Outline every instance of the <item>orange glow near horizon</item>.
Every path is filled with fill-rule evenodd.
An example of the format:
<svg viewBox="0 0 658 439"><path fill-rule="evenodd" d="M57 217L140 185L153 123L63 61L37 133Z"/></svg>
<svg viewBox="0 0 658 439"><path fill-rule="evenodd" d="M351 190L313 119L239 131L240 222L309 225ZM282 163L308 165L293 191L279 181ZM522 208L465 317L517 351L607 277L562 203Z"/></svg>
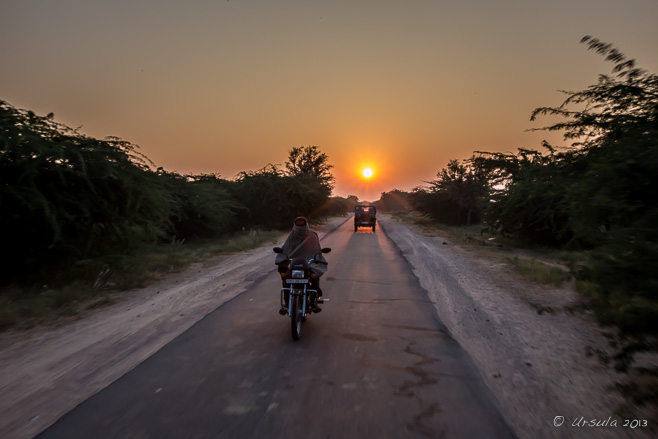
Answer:
<svg viewBox="0 0 658 439"><path fill-rule="evenodd" d="M500 5L485 1L467 2L275 2L260 0L249 2L195 2L195 7L169 0L158 2L157 14L148 2L114 2L110 7L99 1L81 9L79 0L9 2L0 15L0 42L4 64L13 68L0 69L1 101L43 116L53 112L56 121L97 139L114 136L133 144L156 167L184 174L216 174L228 180L271 164L282 169L291 148L313 144L328 156L335 182L332 195L374 201L394 189L410 191L431 181L452 160L468 159L475 151L514 153L519 148L542 150L542 141L564 146L561 131L533 131L557 119L529 120L533 108L558 106L566 97L556 90L582 90L614 67L579 43L585 33L581 23L588 22L587 32L633 57L648 71L658 71L654 1L637 2L632 9L620 1L602 8L596 0L573 2L567 15L561 2L543 2L520 8L513 1ZM553 32L555 23L561 23L564 32ZM370 178L363 174L365 167L374 171Z"/></svg>
<svg viewBox="0 0 658 439"><path fill-rule="evenodd" d="M386 165L389 160L388 155L381 152L382 147L377 148L366 146L355 152L348 159L352 165L336 173L337 177L341 177L340 192L343 196L354 195L358 197L360 201L375 201L379 198L381 193L389 189L383 187L392 184L391 180L399 177L390 167Z"/></svg>

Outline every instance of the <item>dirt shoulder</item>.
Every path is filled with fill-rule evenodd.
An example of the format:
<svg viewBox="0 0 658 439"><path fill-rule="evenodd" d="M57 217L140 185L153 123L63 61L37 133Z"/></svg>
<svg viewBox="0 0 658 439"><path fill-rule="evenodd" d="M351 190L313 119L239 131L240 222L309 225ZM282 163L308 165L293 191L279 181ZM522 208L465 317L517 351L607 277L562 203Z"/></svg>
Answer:
<svg viewBox="0 0 658 439"><path fill-rule="evenodd" d="M98 310L78 320L54 327L41 327L26 331L0 333L0 438L29 438L44 430L64 414L132 369L216 308L241 293L253 282L271 273L262 270L270 258L274 270L272 244L268 243L258 248L230 255L222 255L191 266L182 272L173 274L145 288L122 294L117 303ZM348 219L339 217L313 229L322 237ZM286 235L282 233L280 245Z"/></svg>
<svg viewBox="0 0 658 439"><path fill-rule="evenodd" d="M595 357L586 355L589 348L608 351L609 347L601 329L588 313L572 314L563 309L581 302L572 286L548 287L537 285L520 277L504 260L459 244L441 236L438 230L429 232L418 226L396 222L382 215L381 227L408 261L433 302L440 317L453 336L470 355L498 401L503 414L521 438L591 438L650 437L648 430L623 428L624 419L614 411L623 400L605 388L620 378L612 370L601 365ZM578 425L595 419L603 422L611 418L607 426L591 427ZM564 422L559 428L552 425L558 416L564 417ZM552 311L540 314L537 308L543 306ZM617 421L617 427L611 425L613 420Z"/></svg>

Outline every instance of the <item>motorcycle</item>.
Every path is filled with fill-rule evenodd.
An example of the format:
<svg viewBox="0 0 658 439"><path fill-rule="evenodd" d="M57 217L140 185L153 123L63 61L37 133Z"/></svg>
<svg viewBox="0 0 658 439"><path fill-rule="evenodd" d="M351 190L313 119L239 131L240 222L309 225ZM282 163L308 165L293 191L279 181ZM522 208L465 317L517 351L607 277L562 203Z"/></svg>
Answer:
<svg viewBox="0 0 658 439"><path fill-rule="evenodd" d="M281 288L281 307L288 311L282 315L288 315L291 319L292 340L298 340L300 337L302 324L305 320L307 314L311 314L314 305L323 303L322 299L318 297L318 293L316 289L310 288L313 274L310 269L310 264L317 262L315 258L308 260L301 257L293 257L291 260L285 253L286 259L283 264L288 263L288 269L281 276L287 286ZM272 250L276 253L283 253L282 248L276 247ZM329 253L331 248L322 248L321 253Z"/></svg>

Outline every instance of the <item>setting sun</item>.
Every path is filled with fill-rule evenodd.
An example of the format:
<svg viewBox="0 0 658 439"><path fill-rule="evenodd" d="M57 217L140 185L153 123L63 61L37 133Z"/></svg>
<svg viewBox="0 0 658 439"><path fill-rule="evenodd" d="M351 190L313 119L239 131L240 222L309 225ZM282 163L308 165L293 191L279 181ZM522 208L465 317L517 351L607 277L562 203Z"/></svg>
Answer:
<svg viewBox="0 0 658 439"><path fill-rule="evenodd" d="M364 168L362 171L362 176L367 179L371 178L374 174L373 170L370 168Z"/></svg>

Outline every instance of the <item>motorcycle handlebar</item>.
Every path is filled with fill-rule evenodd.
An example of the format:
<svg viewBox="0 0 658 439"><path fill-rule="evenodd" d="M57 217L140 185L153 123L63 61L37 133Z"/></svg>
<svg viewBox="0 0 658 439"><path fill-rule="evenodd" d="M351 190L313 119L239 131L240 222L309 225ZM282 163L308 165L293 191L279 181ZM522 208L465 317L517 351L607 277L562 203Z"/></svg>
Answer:
<svg viewBox="0 0 658 439"><path fill-rule="evenodd" d="M321 264L328 265L328 262L314 259L313 258L308 260L308 263L316 263ZM289 258L288 258L287 259L279 263L280 264L284 263L288 263L292 260Z"/></svg>
<svg viewBox="0 0 658 439"><path fill-rule="evenodd" d="M274 247L272 251L278 254L282 254L286 257L286 261L283 262L289 262L290 258L287 254L283 253L283 249L280 247ZM309 259L309 263L314 262L323 264L327 265L328 263L324 261L315 259L315 257L311 259ZM321 256L321 253L327 253L331 252L331 248L322 248L320 253L317 254Z"/></svg>

